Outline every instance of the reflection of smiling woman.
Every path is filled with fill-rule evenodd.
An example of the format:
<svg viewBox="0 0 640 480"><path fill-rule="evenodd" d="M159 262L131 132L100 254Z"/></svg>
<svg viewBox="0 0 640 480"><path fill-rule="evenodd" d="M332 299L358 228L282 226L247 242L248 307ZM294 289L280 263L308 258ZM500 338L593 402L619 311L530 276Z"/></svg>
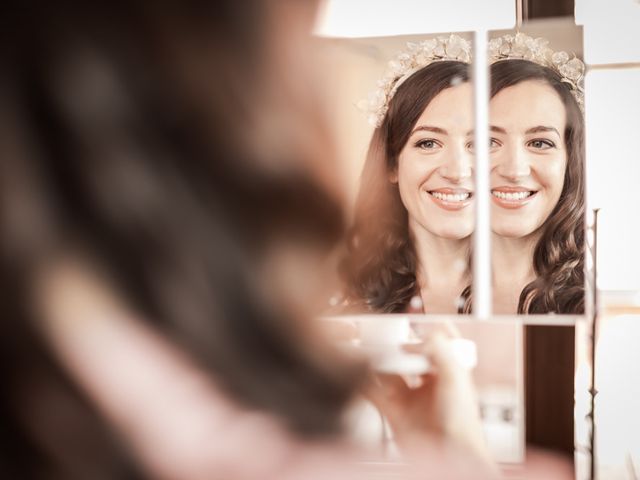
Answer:
<svg viewBox="0 0 640 480"><path fill-rule="evenodd" d="M494 308L497 313L550 313L579 314L584 312L584 190L583 177L584 145L584 123L580 107L582 100L581 80L583 72L583 64L564 53L550 51L543 41L519 34L493 40L490 45L492 59L497 60L491 67L492 88L490 105L492 222L493 238L492 260L494 272ZM527 442L564 453L572 460L574 449L574 327L527 326L524 332L526 433Z"/></svg>
<svg viewBox="0 0 640 480"><path fill-rule="evenodd" d="M584 248L583 119L572 84L555 69L526 60L511 59L497 62L492 67L492 98L490 106L491 152L491 175L494 284L494 308L497 313L581 313L584 307L583 252Z"/></svg>
<svg viewBox="0 0 640 480"><path fill-rule="evenodd" d="M470 280L467 266L469 239L474 227L472 204L473 192L470 144L473 126L472 103L472 88L468 81L468 44L458 37L452 36L448 39L440 39L441 55L434 63L424 61L393 86L394 90L383 101L384 108L371 141L364 171L346 258L343 264L350 309L379 312L400 312L423 305L427 313L455 313L458 309L458 299ZM434 50L425 42L428 55L437 55L438 47L432 40Z"/></svg>

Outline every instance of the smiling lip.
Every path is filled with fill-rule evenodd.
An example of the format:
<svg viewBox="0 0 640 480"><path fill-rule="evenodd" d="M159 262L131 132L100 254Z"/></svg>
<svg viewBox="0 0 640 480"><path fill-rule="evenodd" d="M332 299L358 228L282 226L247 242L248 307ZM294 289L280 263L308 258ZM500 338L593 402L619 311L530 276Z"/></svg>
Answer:
<svg viewBox="0 0 640 480"><path fill-rule="evenodd" d="M512 209L520 208L526 205L534 199L537 193L537 190L523 187L514 187L505 186L501 187L498 187L491 189L491 196L495 204L503 208Z"/></svg>
<svg viewBox="0 0 640 480"><path fill-rule="evenodd" d="M440 189L428 190L427 192L432 201L438 206L446 210L455 211L465 208L472 203L473 194L470 190L461 188L438 188Z"/></svg>

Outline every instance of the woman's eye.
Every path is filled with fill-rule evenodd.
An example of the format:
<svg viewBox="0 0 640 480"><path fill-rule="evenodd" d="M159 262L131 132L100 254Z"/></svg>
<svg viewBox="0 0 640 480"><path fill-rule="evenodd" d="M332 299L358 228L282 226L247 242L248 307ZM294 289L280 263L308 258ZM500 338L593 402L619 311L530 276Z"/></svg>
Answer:
<svg viewBox="0 0 640 480"><path fill-rule="evenodd" d="M427 150L430 150L438 148L440 146L439 143L434 140L430 139L424 139L426 140L421 140L416 143L416 147Z"/></svg>
<svg viewBox="0 0 640 480"><path fill-rule="evenodd" d="M536 139L528 142L528 146L529 146L535 149L544 150L548 149L555 148L555 144L553 141L546 139Z"/></svg>
<svg viewBox="0 0 640 480"><path fill-rule="evenodd" d="M492 150L500 146L500 142L496 139L494 138L490 138L489 141L489 149ZM473 143L472 141L467 143L467 148L471 151L475 150L474 149L474 141Z"/></svg>

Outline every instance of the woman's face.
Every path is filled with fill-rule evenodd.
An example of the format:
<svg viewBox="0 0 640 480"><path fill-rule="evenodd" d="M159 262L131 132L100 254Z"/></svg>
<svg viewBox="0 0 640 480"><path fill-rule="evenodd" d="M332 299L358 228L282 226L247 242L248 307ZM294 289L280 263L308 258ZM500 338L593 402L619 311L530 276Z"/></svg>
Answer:
<svg viewBox="0 0 640 480"><path fill-rule="evenodd" d="M409 214L409 226L412 233L427 232L438 237L450 239L462 239L473 233L474 223L472 203L473 194L471 145L473 124L472 99L472 86L467 82L441 91L427 106L413 128L408 140L399 156L397 170L392 176L392 181L397 181L402 201Z"/></svg>
<svg viewBox="0 0 640 480"><path fill-rule="evenodd" d="M529 80L501 90L490 101L491 156L491 171L490 176L492 199L491 222L494 233L500 236L512 238L525 238L537 232L547 219L558 202L562 191L567 161L567 151L564 139L566 124L566 110L559 96L552 87L541 81Z"/></svg>

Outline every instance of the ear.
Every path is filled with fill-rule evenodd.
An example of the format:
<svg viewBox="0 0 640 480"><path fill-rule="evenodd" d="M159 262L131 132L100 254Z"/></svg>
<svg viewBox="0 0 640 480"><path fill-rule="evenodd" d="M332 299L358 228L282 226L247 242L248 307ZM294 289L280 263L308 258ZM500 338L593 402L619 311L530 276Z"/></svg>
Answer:
<svg viewBox="0 0 640 480"><path fill-rule="evenodd" d="M388 178L389 182L393 184L397 184L398 182L398 176L397 167L390 172L389 171Z"/></svg>

